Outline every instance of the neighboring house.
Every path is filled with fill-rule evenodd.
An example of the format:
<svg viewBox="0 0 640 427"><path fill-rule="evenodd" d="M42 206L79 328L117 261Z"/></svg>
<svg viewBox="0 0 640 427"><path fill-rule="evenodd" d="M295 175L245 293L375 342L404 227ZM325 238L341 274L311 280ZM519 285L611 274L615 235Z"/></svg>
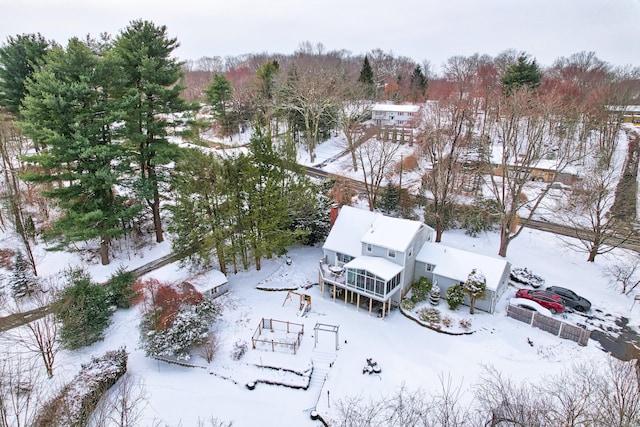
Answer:
<svg viewBox="0 0 640 427"><path fill-rule="evenodd" d="M558 182L568 185L574 185L579 179L578 173L576 168L570 166L563 169L562 172L557 172L557 163L552 160L541 159L536 165L524 166L517 163L512 163L508 164L509 168L514 169L520 169L520 173L524 174L528 174L528 179L532 181L545 182L545 183ZM503 173L502 164L498 163L493 166L493 174L500 177Z"/></svg>
<svg viewBox="0 0 640 427"><path fill-rule="evenodd" d="M372 311L374 303L380 307L383 317L392 304L397 305L409 289L413 281L413 272L417 253L424 242L433 240L434 230L422 222L389 217L362 209L343 206L323 246L324 256L321 264L319 282L324 296L325 284L334 286L331 290L333 297L343 296L346 304L348 297L360 307L362 296Z"/></svg>
<svg viewBox="0 0 640 427"><path fill-rule="evenodd" d="M393 305L397 306L418 277L423 276L437 282L444 293L450 285L466 280L473 267L482 271L487 279L487 294L485 299L475 302L478 309L493 312L497 300L503 292L509 277L510 267L506 261L450 248L433 242L435 230L421 222L391 217L361 209L345 206L340 211L323 246L324 256L320 263L319 282L323 297L327 288L334 299L344 299L345 304L355 302L357 309L363 304L370 312L376 307L383 318ZM427 265L431 266L431 271L427 271Z"/></svg>
<svg viewBox="0 0 640 427"><path fill-rule="evenodd" d="M474 268L483 273L487 282L485 297L477 300L474 307L493 314L497 302L506 289L510 274L510 263L503 259L478 254L450 247L437 243L427 242L422 247L416 258L416 267L414 271L414 279L416 280L420 277L427 277L433 283L437 283L441 291L441 295L445 295L447 289L454 285L464 283ZM469 305L469 300L466 296L465 304Z"/></svg>
<svg viewBox="0 0 640 427"><path fill-rule="evenodd" d="M409 128L414 128L419 118L420 106L411 104L385 104L377 103L372 108L372 120L376 126L391 126Z"/></svg>
<svg viewBox="0 0 640 427"><path fill-rule="evenodd" d="M211 270L205 273L192 277L181 283L183 292L192 291L196 291L203 295L203 296L212 300L228 292L229 288L228 281L225 275L221 272L217 270Z"/></svg>

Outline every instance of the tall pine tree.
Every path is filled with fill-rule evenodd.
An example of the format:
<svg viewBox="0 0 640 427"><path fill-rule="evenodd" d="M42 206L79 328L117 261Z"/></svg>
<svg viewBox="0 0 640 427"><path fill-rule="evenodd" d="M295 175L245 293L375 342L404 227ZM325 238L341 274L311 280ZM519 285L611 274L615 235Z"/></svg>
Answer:
<svg viewBox="0 0 640 427"><path fill-rule="evenodd" d="M52 229L48 236L59 241L58 249L64 248L73 242L99 240L102 265L110 263L109 248L112 239L125 233L124 225L139 212L139 206L127 206L123 197L116 192L115 188L121 181L121 176L128 169L125 149L118 142L118 128L112 125L122 119L117 102L110 95L110 89L117 83L118 75L112 62L92 50L84 43L75 38L70 40L66 49L54 48L47 58L46 64L34 76L27 86L28 92L22 112L22 126L26 134L35 139L43 142L46 149L38 154L29 156L27 160L42 167L24 176L27 181L58 183L45 192L46 196L57 200L64 214L52 224Z"/></svg>
<svg viewBox="0 0 640 427"><path fill-rule="evenodd" d="M520 88L524 88L530 90L534 89L540 85L542 77L542 74L534 58L530 60L527 55L521 54L518 58L518 62L508 67L502 79L503 89L504 93L508 95Z"/></svg>
<svg viewBox="0 0 640 427"><path fill-rule="evenodd" d="M374 74L367 55L365 55L359 77L358 82L362 84L365 89L365 93L372 97L375 95L375 91Z"/></svg>
<svg viewBox="0 0 640 427"><path fill-rule="evenodd" d="M179 45L176 38L168 38L166 26L157 26L148 21L135 20L115 39L114 53L124 73L121 88L125 113L124 118L126 137L131 145L131 152L135 154L139 178L137 188L141 197L146 200L152 212L157 243L164 240L160 208L163 186L168 178L168 171L164 166L173 161L177 154L177 147L168 140L169 117L173 115L172 119L177 120L176 114L192 108L179 97L182 86L178 84L182 75L181 63L170 56Z"/></svg>

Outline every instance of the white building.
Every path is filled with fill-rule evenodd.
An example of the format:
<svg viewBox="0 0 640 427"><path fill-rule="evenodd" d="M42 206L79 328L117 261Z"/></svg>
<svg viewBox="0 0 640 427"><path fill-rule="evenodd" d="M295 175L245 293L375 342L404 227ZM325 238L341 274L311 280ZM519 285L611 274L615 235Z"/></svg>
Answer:
<svg viewBox="0 0 640 427"><path fill-rule="evenodd" d="M372 120L376 126L391 126L409 128L414 128L418 119L418 114L420 110L420 106L411 104L392 104L376 103L372 109Z"/></svg>

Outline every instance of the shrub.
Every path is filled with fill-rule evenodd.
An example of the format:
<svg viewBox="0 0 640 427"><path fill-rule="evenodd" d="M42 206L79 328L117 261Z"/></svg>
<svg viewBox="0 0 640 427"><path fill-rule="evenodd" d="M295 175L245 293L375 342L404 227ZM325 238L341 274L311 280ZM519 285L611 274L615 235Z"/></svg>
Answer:
<svg viewBox="0 0 640 427"><path fill-rule="evenodd" d="M403 309L407 311L411 311L415 308L416 304L414 300L410 298L406 298L402 300L401 305Z"/></svg>
<svg viewBox="0 0 640 427"><path fill-rule="evenodd" d="M464 293L462 285L458 284L451 287L447 289L446 296L446 300L450 308L450 309L454 310L458 308L464 301Z"/></svg>
<svg viewBox="0 0 640 427"><path fill-rule="evenodd" d="M131 307L132 303L137 299L138 295L137 291L132 287L136 282L136 278L134 274L125 270L123 267L119 267L111 276L107 284L107 303L118 308L126 309Z"/></svg>
<svg viewBox="0 0 640 427"><path fill-rule="evenodd" d="M231 355L233 359L237 361L241 359L247 351L248 349L246 342L242 341L238 341L234 344L234 348Z"/></svg>
<svg viewBox="0 0 640 427"><path fill-rule="evenodd" d="M451 326L453 323L453 319L449 316L444 316L444 317L442 320L442 324L446 327L451 327Z"/></svg>
<svg viewBox="0 0 640 427"><path fill-rule="evenodd" d="M420 320L427 322L431 324L440 323L441 315L440 311L438 309L425 307L421 309L418 313Z"/></svg>
<svg viewBox="0 0 640 427"><path fill-rule="evenodd" d="M464 329L467 330L471 327L471 319L461 319L459 322L459 326Z"/></svg>
<svg viewBox="0 0 640 427"><path fill-rule="evenodd" d="M430 280L425 277L422 277L413 283L411 288L412 296L412 300L416 303L426 300L427 297L432 288L432 284Z"/></svg>

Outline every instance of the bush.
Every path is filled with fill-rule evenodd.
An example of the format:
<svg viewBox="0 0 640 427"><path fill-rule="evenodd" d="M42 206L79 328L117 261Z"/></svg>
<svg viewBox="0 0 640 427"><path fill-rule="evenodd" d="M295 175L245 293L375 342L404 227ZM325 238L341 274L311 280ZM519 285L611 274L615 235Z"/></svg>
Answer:
<svg viewBox="0 0 640 427"><path fill-rule="evenodd" d="M475 237L482 232L489 231L494 229L499 220L499 209L495 200L483 199L479 198L474 201L472 205L458 206L456 217L461 226L466 230L466 234Z"/></svg>
<svg viewBox="0 0 640 427"><path fill-rule="evenodd" d="M464 301L464 293L462 285L458 284L451 287L447 289L446 296L446 300L451 310L456 310Z"/></svg>
<svg viewBox="0 0 640 427"><path fill-rule="evenodd" d="M74 350L94 343L102 339L104 331L110 324L111 313L107 300L105 287L92 282L88 273L82 269L72 269L65 273L68 283L55 304L54 314L57 320L61 322L60 337L63 346L70 350Z"/></svg>
<svg viewBox="0 0 640 427"><path fill-rule="evenodd" d="M467 330L471 327L471 319L461 319L459 322L459 326L464 329Z"/></svg>
<svg viewBox="0 0 640 427"><path fill-rule="evenodd" d="M416 302L411 298L406 298L402 300L401 305L403 309L407 311L411 311L415 308L416 304Z"/></svg>
<svg viewBox="0 0 640 427"><path fill-rule="evenodd" d="M432 284L430 280L425 277L422 277L413 283L411 288L412 296L411 298L415 304L416 303L426 300L432 288Z"/></svg>
<svg viewBox="0 0 640 427"><path fill-rule="evenodd" d="M237 361L241 359L247 351L248 349L246 342L242 341L238 341L234 344L234 348L231 355L233 359L233 360Z"/></svg>
<svg viewBox="0 0 640 427"><path fill-rule="evenodd" d="M444 317L442 320L442 324L446 327L451 327L451 326L453 323L453 319L449 316L444 316Z"/></svg>
<svg viewBox="0 0 640 427"><path fill-rule="evenodd" d="M125 270L123 267L120 267L110 278L107 284L107 303L111 306L116 306L117 308L126 309L131 307L133 301L137 299L138 295L137 291L132 287L136 282L136 278L134 274Z"/></svg>
<svg viewBox="0 0 640 427"><path fill-rule="evenodd" d="M440 323L441 317L440 310L433 308L428 308L426 307L421 309L418 313L420 320L433 324Z"/></svg>

